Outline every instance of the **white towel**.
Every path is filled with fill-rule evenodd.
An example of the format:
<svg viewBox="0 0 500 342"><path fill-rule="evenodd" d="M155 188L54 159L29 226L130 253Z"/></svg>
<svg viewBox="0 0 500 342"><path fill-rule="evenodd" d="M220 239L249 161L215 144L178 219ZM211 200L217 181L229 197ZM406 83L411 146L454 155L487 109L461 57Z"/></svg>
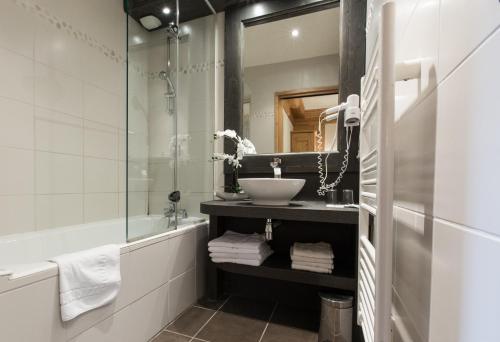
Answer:
<svg viewBox="0 0 500 342"><path fill-rule="evenodd" d="M220 258L215 258L211 260L215 263L231 263L247 265L254 266L259 266L262 264L263 260L256 260L240 259Z"/></svg>
<svg viewBox="0 0 500 342"><path fill-rule="evenodd" d="M330 259L335 258L331 248L330 244L324 242L314 243L301 243L295 242L292 248L292 255L297 256L317 258Z"/></svg>
<svg viewBox="0 0 500 342"><path fill-rule="evenodd" d="M212 257L212 261L215 263L232 263L248 265L255 266L260 266L273 252L270 248L268 251L262 254L258 255L258 257L253 259L247 259L235 257Z"/></svg>
<svg viewBox="0 0 500 342"><path fill-rule="evenodd" d="M315 267L307 266L299 264L292 262L292 269L302 270L314 272L319 273L323 273L330 274L332 273L332 269L325 268L319 267Z"/></svg>
<svg viewBox="0 0 500 342"><path fill-rule="evenodd" d="M292 264L293 263L296 265L306 266L316 268L321 268L326 269L333 270L334 266L333 263L329 264L319 263L314 263L299 261L292 260Z"/></svg>
<svg viewBox="0 0 500 342"><path fill-rule="evenodd" d="M258 251L265 242L264 236L256 233L252 234L242 234L231 231L226 231L221 237L211 240L208 244L209 247L221 247L238 248L255 251Z"/></svg>
<svg viewBox="0 0 500 342"><path fill-rule="evenodd" d="M293 251L293 247L291 247L290 250L290 257L292 261L310 263L318 264L322 266L332 266L333 264L334 258L321 258L307 257L294 255Z"/></svg>
<svg viewBox="0 0 500 342"><path fill-rule="evenodd" d="M240 259L257 260L261 258L262 258L263 253L220 253L216 252L214 253L210 253L210 257L213 258L227 258Z"/></svg>
<svg viewBox="0 0 500 342"><path fill-rule="evenodd" d="M59 269L59 280L60 296L61 316L63 321L68 321L78 316L83 313L110 303L117 297L121 285L120 264L120 249L118 245L108 245L74 253L61 255L50 259L57 264Z"/></svg>
<svg viewBox="0 0 500 342"><path fill-rule="evenodd" d="M252 249L237 248L225 247L210 247L209 246L208 251L212 253L243 253L248 254L261 253L265 251L269 246L266 244L262 244L259 248L258 250Z"/></svg>

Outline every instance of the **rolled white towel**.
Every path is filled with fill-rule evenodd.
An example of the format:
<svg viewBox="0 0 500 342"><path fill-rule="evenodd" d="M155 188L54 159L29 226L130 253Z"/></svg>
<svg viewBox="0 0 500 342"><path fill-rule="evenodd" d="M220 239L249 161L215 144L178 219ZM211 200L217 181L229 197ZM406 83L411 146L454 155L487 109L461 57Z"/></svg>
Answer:
<svg viewBox="0 0 500 342"><path fill-rule="evenodd" d="M332 273L332 269L325 268L319 267L314 267L302 265L303 264L292 263L292 269L302 270L314 272L319 273L331 274Z"/></svg>
<svg viewBox="0 0 500 342"><path fill-rule="evenodd" d="M292 248L292 255L295 256L314 258L330 259L335 258L331 248L330 244L324 242L314 243L301 243L295 242Z"/></svg>
<svg viewBox="0 0 500 342"><path fill-rule="evenodd" d="M242 234L231 231L226 231L221 237L211 240L208 244L209 247L220 247L239 248L248 250L257 251L261 248L261 245L265 244L265 240L264 236L256 233L252 234Z"/></svg>

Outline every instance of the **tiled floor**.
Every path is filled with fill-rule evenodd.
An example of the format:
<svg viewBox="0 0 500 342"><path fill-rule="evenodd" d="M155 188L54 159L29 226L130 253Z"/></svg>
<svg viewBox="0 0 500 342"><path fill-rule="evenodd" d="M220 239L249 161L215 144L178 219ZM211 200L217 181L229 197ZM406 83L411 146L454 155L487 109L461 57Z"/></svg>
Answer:
<svg viewBox="0 0 500 342"><path fill-rule="evenodd" d="M275 302L255 300L232 296L219 302L201 302L187 310L151 342L186 342L190 341L207 342L316 342L319 323L319 313L299 310L285 306Z"/></svg>

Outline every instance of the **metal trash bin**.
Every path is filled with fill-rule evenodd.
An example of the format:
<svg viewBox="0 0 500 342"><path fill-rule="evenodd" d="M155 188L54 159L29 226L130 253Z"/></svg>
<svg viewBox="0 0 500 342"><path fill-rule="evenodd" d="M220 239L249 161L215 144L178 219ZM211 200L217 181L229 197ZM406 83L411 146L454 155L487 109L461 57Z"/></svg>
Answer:
<svg viewBox="0 0 500 342"><path fill-rule="evenodd" d="M318 342L352 342L352 326L353 304L353 297L349 296L321 292L319 295L321 299L321 316L319 333L318 338Z"/></svg>

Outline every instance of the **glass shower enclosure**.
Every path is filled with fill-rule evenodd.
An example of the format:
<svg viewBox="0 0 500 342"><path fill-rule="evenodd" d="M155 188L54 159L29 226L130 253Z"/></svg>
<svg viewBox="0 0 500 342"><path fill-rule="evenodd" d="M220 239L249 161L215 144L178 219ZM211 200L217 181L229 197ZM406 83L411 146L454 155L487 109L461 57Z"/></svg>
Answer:
<svg viewBox="0 0 500 342"><path fill-rule="evenodd" d="M213 164L210 159L213 152L213 138L215 111L215 26L218 15L214 14L181 23L182 1L156 1L155 6L161 9L161 17L142 19L133 14L134 8L129 8L128 13L127 142L127 240L130 241L176 229L180 226L205 220L199 211L199 203L213 198ZM204 1L200 1L200 6L207 6ZM134 2L130 1L126 6L132 6ZM153 28L155 21L160 27Z"/></svg>

